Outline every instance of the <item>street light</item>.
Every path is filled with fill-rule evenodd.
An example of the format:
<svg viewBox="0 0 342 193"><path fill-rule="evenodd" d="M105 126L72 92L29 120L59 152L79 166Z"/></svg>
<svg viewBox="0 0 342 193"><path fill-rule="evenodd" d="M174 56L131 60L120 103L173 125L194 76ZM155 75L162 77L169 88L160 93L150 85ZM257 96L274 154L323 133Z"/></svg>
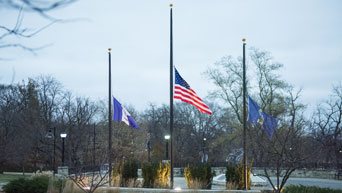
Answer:
<svg viewBox="0 0 342 193"><path fill-rule="evenodd" d="M148 162L150 162L150 154L151 148L151 144L150 139L147 143L146 148L148 152Z"/></svg>
<svg viewBox="0 0 342 193"><path fill-rule="evenodd" d="M52 127L54 128L50 128L48 132L45 136L46 138L51 139L53 138L54 141L53 150L54 148L53 152L54 150L53 155L53 174L57 173L55 171L56 166L55 168L55 164L56 150L56 127ZM53 134L52 132L53 129Z"/></svg>
<svg viewBox="0 0 342 193"><path fill-rule="evenodd" d="M68 135L64 132L62 132L61 131L60 136L62 139L62 166L64 166L64 153L65 139L67 136Z"/></svg>
<svg viewBox="0 0 342 193"><path fill-rule="evenodd" d="M170 135L165 135L164 137L166 141L166 160L168 160L168 140L170 139Z"/></svg>
<svg viewBox="0 0 342 193"><path fill-rule="evenodd" d="M204 155L205 143L207 139L204 137L203 139L202 150L202 151Z"/></svg>
<svg viewBox="0 0 342 193"><path fill-rule="evenodd" d="M203 140L202 148L203 156L203 162L207 162L204 160L206 159L205 152L205 143L207 139L204 137Z"/></svg>

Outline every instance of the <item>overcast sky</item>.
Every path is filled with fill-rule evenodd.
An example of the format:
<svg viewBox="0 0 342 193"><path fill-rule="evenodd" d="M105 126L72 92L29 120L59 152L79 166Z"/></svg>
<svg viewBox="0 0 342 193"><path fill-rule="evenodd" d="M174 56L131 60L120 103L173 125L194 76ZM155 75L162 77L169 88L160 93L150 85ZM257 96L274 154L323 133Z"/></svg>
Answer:
<svg viewBox="0 0 342 193"><path fill-rule="evenodd" d="M12 59L0 61L0 84L10 84L15 71L15 82L41 75L51 75L63 84L65 89L69 90L79 96L90 97L94 99L108 98L108 48L112 48L112 75L113 93L122 103L131 105L139 110L145 109L149 103L161 104L169 102L169 3L174 3L174 63L180 73L201 98L205 98L214 87L202 73L225 55L237 57L242 54L242 38L247 38L247 49L253 47L270 52L275 61L285 64L280 72L282 78L297 88L304 88L302 100L311 108L329 96L332 85L342 81L342 1L337 0L195 0L166 1L162 0L111 0L80 0L68 7L51 12L52 16L62 19L84 18L72 23L55 24L29 40L19 39L19 41L33 47L51 44L52 45L38 52L36 56L19 49L0 49L0 56ZM50 22L34 14L26 13L22 24L32 29L42 27ZM17 11L0 8L1 24L14 25L17 17Z"/></svg>

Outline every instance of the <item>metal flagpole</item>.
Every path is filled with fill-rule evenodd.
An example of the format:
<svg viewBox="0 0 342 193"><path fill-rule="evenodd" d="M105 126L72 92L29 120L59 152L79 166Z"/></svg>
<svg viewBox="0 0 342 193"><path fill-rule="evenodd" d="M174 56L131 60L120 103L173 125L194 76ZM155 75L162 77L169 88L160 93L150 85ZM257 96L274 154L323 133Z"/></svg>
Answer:
<svg viewBox="0 0 342 193"><path fill-rule="evenodd" d="M173 5L171 3L170 6L170 145L171 147L170 152L170 156L171 174L170 185L170 189L173 189L174 181L173 162L174 162L173 155L173 69L174 71L173 62L173 39L172 20L172 9Z"/></svg>
<svg viewBox="0 0 342 193"><path fill-rule="evenodd" d="M108 96L109 101L108 106L108 125L109 129L108 140L108 159L109 169L108 173L109 177L109 186L113 185L112 184L111 182L112 164L112 112L112 107L111 103L112 99L111 94L111 48L108 48L109 62L109 86L108 91L109 89Z"/></svg>
<svg viewBox="0 0 342 193"><path fill-rule="evenodd" d="M248 176L247 167L247 157L246 138L246 100L246 75L245 56L245 48L246 42L245 44L246 39L244 38L242 39L243 43L243 153L244 171L244 186L246 191L248 189L247 184L247 174Z"/></svg>
<svg viewBox="0 0 342 193"><path fill-rule="evenodd" d="M54 142L54 151L53 166L53 172L55 176L56 173L56 137L57 139L56 134L56 127L53 127L53 130L54 134L53 132Z"/></svg>
<svg viewBox="0 0 342 193"><path fill-rule="evenodd" d="M92 168L94 173L95 170L93 169L95 169L96 159L95 155L96 147L95 148L96 142L96 135L95 130L96 126L94 122L93 129L93 168Z"/></svg>

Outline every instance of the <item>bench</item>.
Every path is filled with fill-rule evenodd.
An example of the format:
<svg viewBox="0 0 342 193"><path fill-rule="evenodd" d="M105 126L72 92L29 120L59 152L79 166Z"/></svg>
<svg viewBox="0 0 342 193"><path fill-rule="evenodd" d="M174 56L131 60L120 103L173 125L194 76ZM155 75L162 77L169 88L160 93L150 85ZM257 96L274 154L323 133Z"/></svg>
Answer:
<svg viewBox="0 0 342 193"><path fill-rule="evenodd" d="M337 170L337 173L335 175L335 179L340 180L340 178L342 175L342 169Z"/></svg>

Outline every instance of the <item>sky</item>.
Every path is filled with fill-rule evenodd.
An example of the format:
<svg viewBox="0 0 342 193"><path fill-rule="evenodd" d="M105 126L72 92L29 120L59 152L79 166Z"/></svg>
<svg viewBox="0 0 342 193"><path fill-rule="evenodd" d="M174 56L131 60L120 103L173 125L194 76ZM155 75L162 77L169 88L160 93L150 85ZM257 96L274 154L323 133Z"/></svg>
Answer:
<svg viewBox="0 0 342 193"><path fill-rule="evenodd" d="M242 38L247 38L247 49L253 47L270 52L275 61L285 65L279 73L284 80L293 85L296 89L303 88L302 100L311 110L320 102L327 99L331 93L332 86L342 82L342 0L288 0L284 1L270 0L177 0L170 1L160 0L110 0L80 0L66 7L49 13L52 17L76 21L54 24L31 39L11 39L32 47L49 46L38 51L36 55L17 49L0 49L0 56L9 60L0 60L0 84L6 84L41 75L51 75L63 84L64 88L78 96L89 97L95 100L108 98L108 48L112 48L112 85L113 94L121 103L131 105L138 110L145 110L150 103L160 105L169 103L169 29L170 11L169 4L173 2L174 38L174 63L182 77L187 81L200 97L204 98L216 87L202 74L223 56L231 55L235 58L242 55ZM50 22L34 13L24 13L23 27L38 29ZM0 8L1 25L14 26L18 11Z"/></svg>

